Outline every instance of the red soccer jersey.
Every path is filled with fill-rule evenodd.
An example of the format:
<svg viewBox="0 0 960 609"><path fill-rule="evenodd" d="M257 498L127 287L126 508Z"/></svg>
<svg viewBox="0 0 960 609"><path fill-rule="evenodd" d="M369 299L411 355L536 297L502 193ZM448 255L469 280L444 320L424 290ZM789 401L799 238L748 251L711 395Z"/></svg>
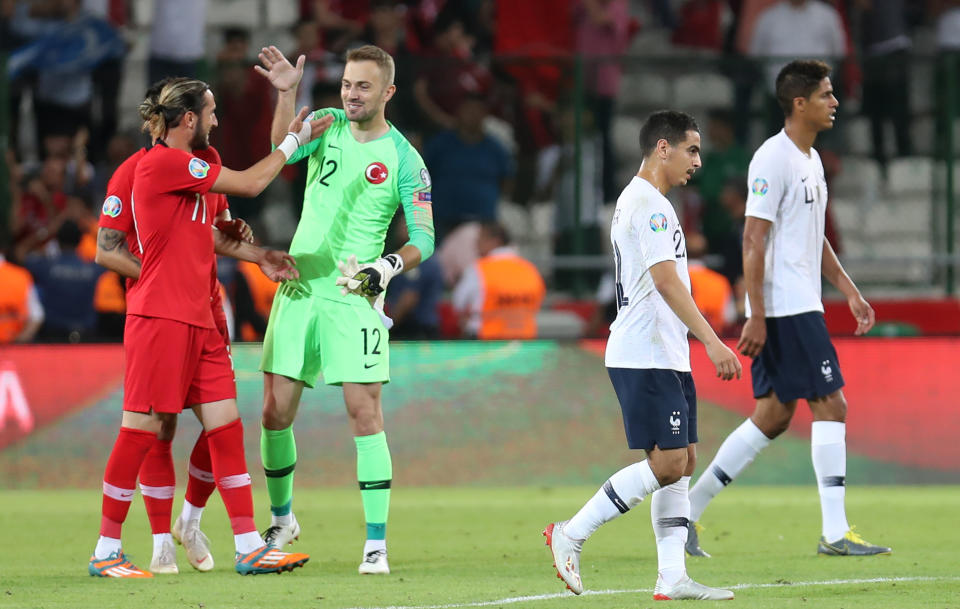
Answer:
<svg viewBox="0 0 960 609"><path fill-rule="evenodd" d="M216 181L221 169L220 164L210 164L190 153L169 147L161 142L146 153L136 167L131 200L131 209L139 246L142 253L142 265L140 278L128 295L128 314L171 319L200 327L215 328L211 307L211 280L215 266L214 241L211 226L216 214L216 203L205 196Z"/></svg>
<svg viewBox="0 0 960 609"><path fill-rule="evenodd" d="M135 256L140 258L141 254L138 244L130 208L130 198L132 193L134 173L138 163L146 153L148 149L142 148L126 159L115 171L108 182L106 194L98 224L102 228L114 229L125 233L128 250ZM126 277L126 289L130 290L135 280Z"/></svg>
<svg viewBox="0 0 960 609"><path fill-rule="evenodd" d="M100 215L99 226L123 232L127 234L127 248L137 259L141 257L140 246L137 242L136 228L133 223L133 215L130 211L130 197L133 193L133 177L139 162L147 152L148 148L142 148L129 156L113 173L107 185L107 192ZM211 146L202 150L194 150L197 157L211 164L221 165L219 152ZM218 216L223 210L227 209L227 195L211 193L216 209L214 216ZM132 287L135 280L127 277L127 291ZM219 299L219 291L213 289Z"/></svg>
<svg viewBox="0 0 960 609"><path fill-rule="evenodd" d="M138 242L130 204L136 166L149 149L142 148L126 159L115 171L108 182L106 194L98 224L103 228L118 230L125 233L128 250L139 259L142 255ZM221 161L218 151L212 146L205 149L193 151L197 157L209 163L220 165ZM228 208L226 195L211 193L207 200L213 197L216 216ZM215 284L212 289L211 297L220 302L219 291ZM126 287L128 291L133 287L135 280L126 277Z"/></svg>

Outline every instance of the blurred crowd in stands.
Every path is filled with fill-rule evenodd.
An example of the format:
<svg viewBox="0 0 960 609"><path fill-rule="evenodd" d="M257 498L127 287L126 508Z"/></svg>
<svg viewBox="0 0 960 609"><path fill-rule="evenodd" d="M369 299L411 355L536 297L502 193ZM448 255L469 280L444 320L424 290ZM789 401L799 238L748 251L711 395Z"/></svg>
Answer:
<svg viewBox="0 0 960 609"><path fill-rule="evenodd" d="M534 260L522 300L532 316L545 300L550 304L573 298L583 324L577 334L603 334L613 314L612 280L602 275L609 263L564 265L564 259L601 260L609 246L603 208L612 206L633 168L616 157L614 122L625 102L622 83L631 47L639 33L661 33L659 55L706 58L733 84L733 104L699 116L705 139L704 165L692 185L675 196L687 229L695 296L719 331L732 331L743 316L740 256L747 168L755 141L750 126L764 124L761 140L779 129L783 121L772 96L773 77L781 64L795 57L821 57L834 63L842 114L848 102L870 120L875 159L883 166L888 162L884 123L892 123L896 155L913 155L907 81L918 27L933 33L930 52L960 51L960 0L499 0L285 0L297 5L298 18L286 34L288 57L308 57L298 105L340 107L339 84L345 50L368 42L382 47L395 57L397 94L388 106L388 118L418 147L432 175L437 248L434 260L391 284L389 310L397 320L396 337L482 336L484 306L475 293L478 272L489 282L504 274L483 261L511 255L514 275L525 256ZM146 78L135 90L170 75L199 77L212 83L220 121L211 138L227 167L245 169L267 151L274 100L272 86L251 68L256 61L255 32L236 27L211 27L211 12L229 6L230 0L154 0L152 15L135 21L134 10L145 5L131 0L0 0L0 53L7 53L8 139L4 152L11 206L0 224L0 342L118 340L123 327L123 280L93 263L97 217L113 169L146 142L141 134L121 129L121 84L128 69L135 22L150 24ZM219 272L234 319L235 339L257 340L262 334L275 288L253 266L222 260ZM526 212L542 202L552 206L551 242L545 257L508 245L527 224L513 224L505 208ZM256 199L230 198L233 216L244 218L269 245L286 248L287 242L266 232L269 193ZM307 167L302 163L283 172L294 219L298 218ZM829 179L840 167L841 140L834 133L820 142ZM574 63L576 55L584 59L581 81ZM399 221L393 238L402 242L404 223ZM831 231L834 248L842 252L838 233Z"/></svg>

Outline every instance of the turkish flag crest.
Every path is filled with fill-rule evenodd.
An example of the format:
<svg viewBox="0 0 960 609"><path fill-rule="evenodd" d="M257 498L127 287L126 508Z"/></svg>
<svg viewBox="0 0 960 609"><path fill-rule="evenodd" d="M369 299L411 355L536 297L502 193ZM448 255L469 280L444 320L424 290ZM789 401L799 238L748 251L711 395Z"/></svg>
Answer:
<svg viewBox="0 0 960 609"><path fill-rule="evenodd" d="M387 179L388 175L387 167L382 162L374 162L367 166L365 172L365 176L368 182L375 184L381 184Z"/></svg>

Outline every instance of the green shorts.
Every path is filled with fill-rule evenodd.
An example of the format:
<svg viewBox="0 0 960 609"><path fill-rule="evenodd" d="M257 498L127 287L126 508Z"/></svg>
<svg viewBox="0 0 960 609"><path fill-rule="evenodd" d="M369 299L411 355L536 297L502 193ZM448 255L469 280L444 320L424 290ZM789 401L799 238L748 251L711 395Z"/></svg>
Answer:
<svg viewBox="0 0 960 609"><path fill-rule="evenodd" d="M287 290L280 289L274 300L264 340L261 370L303 381L309 387L315 387L321 374L326 385L341 385L345 382L362 383L389 382L389 334L378 314L367 302L349 303L317 297L289 294Z"/></svg>

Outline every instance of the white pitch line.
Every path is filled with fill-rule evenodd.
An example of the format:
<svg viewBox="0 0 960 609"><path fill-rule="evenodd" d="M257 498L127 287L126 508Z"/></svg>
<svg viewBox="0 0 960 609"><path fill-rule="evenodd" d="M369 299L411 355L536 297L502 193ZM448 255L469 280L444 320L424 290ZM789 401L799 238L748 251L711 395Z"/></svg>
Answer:
<svg viewBox="0 0 960 609"><path fill-rule="evenodd" d="M726 588L736 590L771 588L846 585L877 583L918 582L927 581L960 581L960 577L933 577L919 576L917 577L896 577L886 578L882 577L861 579L839 579L831 580L743 584L732 585ZM559 593L511 597L490 601L481 601L462 603L427 605L372 607L367 608L355 607L350 609L456 609L495 606L561 598L573 598L572 594L563 592ZM652 588L640 589L604 590L588 590L583 592L582 596L601 596L634 593L652 593Z"/></svg>

